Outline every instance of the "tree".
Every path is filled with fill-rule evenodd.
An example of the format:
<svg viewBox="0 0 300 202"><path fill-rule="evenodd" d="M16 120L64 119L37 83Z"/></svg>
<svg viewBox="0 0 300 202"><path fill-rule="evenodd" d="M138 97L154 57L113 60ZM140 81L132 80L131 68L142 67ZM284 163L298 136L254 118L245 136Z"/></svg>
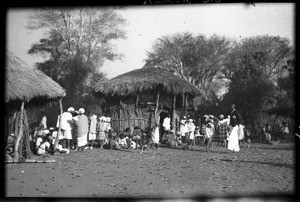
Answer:
<svg viewBox="0 0 300 202"><path fill-rule="evenodd" d="M230 103L236 103L241 111L249 120L254 127L254 122L261 111L277 104L276 100L281 87L279 85L280 81L279 76L285 72L284 68L294 53L293 48L289 44L289 40L279 37L269 36L265 36L262 36L247 38L238 43L237 42L228 55L225 66L220 75L221 78L225 78L230 81L228 88L228 93L226 94L222 103L223 107L229 107Z"/></svg>
<svg viewBox="0 0 300 202"><path fill-rule="evenodd" d="M37 43L33 44L28 52L30 54L38 54L44 56L46 60L41 63L37 63L37 67L62 85L67 91L67 96L76 103L79 99L80 95L80 91L87 82L85 80L95 73L99 71L105 60L113 60L120 59L122 56L114 51L113 40L121 38L125 39L125 34L121 27L125 25L125 20L116 13L115 9L103 9L79 7L81 8L59 9L54 9L46 8L35 10L34 14L29 17L28 29L32 31L42 29L46 33L46 38L42 39ZM100 75L104 78L102 74L98 74L98 80Z"/></svg>
<svg viewBox="0 0 300 202"><path fill-rule="evenodd" d="M158 39L156 43L153 46L153 50L148 53L148 57L146 60L146 64L157 68L161 68L170 71L193 84L201 90L207 99L214 93L212 90L212 84L223 67L226 54L228 53L230 46L230 41L225 38L214 35L208 39L203 35L199 35L195 37L190 33L186 32L181 34L176 34L172 36L166 36Z"/></svg>

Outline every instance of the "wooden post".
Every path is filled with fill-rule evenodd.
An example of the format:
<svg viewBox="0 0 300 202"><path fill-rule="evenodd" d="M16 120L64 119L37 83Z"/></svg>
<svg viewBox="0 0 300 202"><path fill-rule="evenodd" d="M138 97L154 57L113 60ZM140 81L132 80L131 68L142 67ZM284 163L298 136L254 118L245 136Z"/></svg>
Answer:
<svg viewBox="0 0 300 202"><path fill-rule="evenodd" d="M25 129L26 147L27 158L31 158L32 154L32 151L30 147L30 142L29 135L30 137L29 131L28 120L27 115L25 109L24 110L24 122L26 130Z"/></svg>
<svg viewBox="0 0 300 202"><path fill-rule="evenodd" d="M60 135L61 135L61 127L62 117L63 111L62 102L62 98L59 100L60 110L59 123L59 127L56 139L55 138L54 149L55 151L58 144Z"/></svg>
<svg viewBox="0 0 300 202"><path fill-rule="evenodd" d="M21 105L20 114L21 112L20 117L20 119L19 124L20 124L17 138L14 150L14 157L18 162L19 160L19 147L23 134L23 116L24 104L24 100Z"/></svg>
<svg viewBox="0 0 300 202"><path fill-rule="evenodd" d="M159 124L159 120L158 111L159 106L160 92L159 87L157 90L156 104L155 113L155 121L158 125Z"/></svg>
<svg viewBox="0 0 300 202"><path fill-rule="evenodd" d="M136 108L138 108L139 96L138 94L136 97L135 109Z"/></svg>
<svg viewBox="0 0 300 202"><path fill-rule="evenodd" d="M176 122L175 117L176 113L175 109L176 111L176 95L173 96L172 112L172 128L175 132L175 135L177 131L176 130Z"/></svg>
<svg viewBox="0 0 300 202"><path fill-rule="evenodd" d="M120 98L119 103L119 131L121 131L121 115L122 101L120 96L119 100Z"/></svg>
<svg viewBox="0 0 300 202"><path fill-rule="evenodd" d="M188 98L187 94L184 94L184 116L187 116L187 96Z"/></svg>

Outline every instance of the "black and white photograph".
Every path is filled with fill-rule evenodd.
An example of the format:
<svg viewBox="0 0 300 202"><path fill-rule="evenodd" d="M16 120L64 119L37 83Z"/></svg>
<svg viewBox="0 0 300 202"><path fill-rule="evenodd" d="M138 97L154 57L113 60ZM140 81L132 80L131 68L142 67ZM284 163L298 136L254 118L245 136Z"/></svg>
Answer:
<svg viewBox="0 0 300 202"><path fill-rule="evenodd" d="M295 146L300 137L299 126L296 119L295 105L295 3L204 3L196 4L99 6L11 7L6 10L5 48L5 79L4 170L4 197L71 198L109 198L158 199L165 201L192 201L197 198L205 198L209 201L229 201L228 197L237 197L242 201L283 201L296 195L296 155Z"/></svg>

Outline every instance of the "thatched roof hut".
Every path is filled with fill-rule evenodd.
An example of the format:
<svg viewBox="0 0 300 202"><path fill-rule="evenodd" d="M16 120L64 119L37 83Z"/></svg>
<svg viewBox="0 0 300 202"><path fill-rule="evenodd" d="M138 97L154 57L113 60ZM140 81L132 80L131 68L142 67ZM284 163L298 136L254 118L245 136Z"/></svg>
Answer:
<svg viewBox="0 0 300 202"><path fill-rule="evenodd" d="M32 100L42 100L42 104L60 99L60 107L62 112L61 98L66 95L65 90L48 76L39 70L30 67L23 61L11 52L6 52L6 59L5 98L6 106L6 129L7 135L14 134L13 149L13 153L6 153L6 157L10 160L10 155L13 156L14 161L18 162L23 159L30 158L31 154L29 139L29 130L26 112L25 109L25 104L32 103ZM14 112L20 110L11 117L9 112ZM13 125L13 129L8 131L9 125ZM12 118L12 124L9 123L10 118Z"/></svg>
<svg viewBox="0 0 300 202"><path fill-rule="evenodd" d="M140 69L134 70L118 76L109 80L97 83L94 88L94 92L98 93L102 93L108 95L119 95L124 96L130 94L134 94L155 89L159 86L161 86L162 90L170 94L179 94L188 93L194 95L199 95L200 93L198 89L190 83L183 79L167 71L157 68L145 67Z"/></svg>
<svg viewBox="0 0 300 202"><path fill-rule="evenodd" d="M112 120L117 120L118 123L120 119L137 119L143 117L151 122L159 123L161 121L159 116L163 109L168 111L164 113L170 113L172 108L172 123L175 127L175 116L177 120L182 115L186 114L187 102L193 99L196 95L200 95L200 92L194 85L170 72L149 66L145 66L144 68L134 70L118 76L109 80L96 83L92 92L93 94L105 96L109 101L110 108L113 108L110 106L119 104L119 107L115 107L109 115L112 116ZM149 112L149 108L142 107L141 104L142 100L145 101L144 104L149 102L155 104L154 116L148 116L152 118L147 118ZM120 128L124 128L120 123L115 127ZM126 120L125 125L130 126L129 122ZM185 112L178 113L183 110ZM181 108L178 108L179 104Z"/></svg>
<svg viewBox="0 0 300 202"><path fill-rule="evenodd" d="M48 76L39 70L30 67L23 61L12 53L8 51L6 59L6 70L5 93L5 102L7 103L11 101L19 100L28 102L30 100L34 98L40 98L47 99L51 100L63 97L66 95L65 91L59 84L54 81Z"/></svg>

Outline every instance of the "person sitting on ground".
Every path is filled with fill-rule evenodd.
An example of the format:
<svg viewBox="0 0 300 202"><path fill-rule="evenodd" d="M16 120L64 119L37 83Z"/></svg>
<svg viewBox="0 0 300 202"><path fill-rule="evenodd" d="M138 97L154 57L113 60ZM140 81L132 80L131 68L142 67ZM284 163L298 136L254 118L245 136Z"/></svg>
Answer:
<svg viewBox="0 0 300 202"><path fill-rule="evenodd" d="M119 148L118 140L119 138L120 137L116 136L114 131L110 129L109 132L108 138L109 144L109 149L115 149Z"/></svg>
<svg viewBox="0 0 300 202"><path fill-rule="evenodd" d="M168 131L165 131L165 132L162 137L161 140L161 144L166 144L169 140L170 135Z"/></svg>
<svg viewBox="0 0 300 202"><path fill-rule="evenodd" d="M262 140L266 143L270 143L271 141L271 135L268 129L269 129L268 124L267 122L264 127L262 129L263 133L263 137Z"/></svg>
<svg viewBox="0 0 300 202"><path fill-rule="evenodd" d="M130 142L132 139L133 134L132 133L130 128L128 126L123 132L123 134L126 138L128 148L130 146Z"/></svg>
<svg viewBox="0 0 300 202"><path fill-rule="evenodd" d="M147 137L147 129L143 130L141 130L141 137L140 135L141 139L139 142L140 146L141 146L140 149L146 149L147 147L148 140Z"/></svg>
<svg viewBox="0 0 300 202"><path fill-rule="evenodd" d="M137 143L135 141L131 140L129 144L129 149L137 149Z"/></svg>
<svg viewBox="0 0 300 202"><path fill-rule="evenodd" d="M11 134L7 136L7 140L5 150L6 154L6 158L7 156L9 160L10 159L14 152L14 147L16 140L16 138L14 134Z"/></svg>
<svg viewBox="0 0 300 202"><path fill-rule="evenodd" d="M141 130L140 128L136 126L137 127L134 127L132 140L136 143L136 147L139 148L141 147Z"/></svg>
<svg viewBox="0 0 300 202"><path fill-rule="evenodd" d="M120 134L120 136L118 140L118 146L123 149L127 149L128 147L127 140L128 136L127 138L124 134Z"/></svg>
<svg viewBox="0 0 300 202"><path fill-rule="evenodd" d="M173 148L176 148L177 146L177 139L176 141L177 137L175 134L175 132L176 131L172 130L171 129L168 140L166 144L166 146Z"/></svg>
<svg viewBox="0 0 300 202"><path fill-rule="evenodd" d="M49 132L49 130L44 130L43 133L36 134L38 135L36 141L36 154L39 155L44 155L50 148L50 144L47 138L46 137L46 136Z"/></svg>

